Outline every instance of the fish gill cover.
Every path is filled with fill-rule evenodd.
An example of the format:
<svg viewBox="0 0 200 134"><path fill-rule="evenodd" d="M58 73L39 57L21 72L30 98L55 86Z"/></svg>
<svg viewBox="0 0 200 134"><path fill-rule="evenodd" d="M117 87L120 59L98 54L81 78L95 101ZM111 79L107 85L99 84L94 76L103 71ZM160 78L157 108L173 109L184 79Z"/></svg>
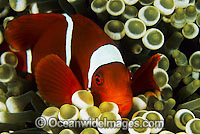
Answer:
<svg viewBox="0 0 200 134"><path fill-rule="evenodd" d="M200 0L0 0L0 51L1 55L0 60L0 132L3 134L9 133L18 134L43 134L47 133L62 134L74 134L78 133L85 134L111 133L124 134L148 134L152 133L167 134L179 133L196 134L200 134L200 80L199 76L200 68L200 39L199 35L200 19ZM25 63L19 62L24 60L26 53L22 52L17 52L9 46L4 34L8 23L15 18L25 15L41 13L57 13L61 14L66 13L69 15L77 14L81 14L95 22L114 41L121 53L126 66L130 70L133 77L141 66L152 56L159 53L161 56L157 66L153 71L153 76L161 92L157 90L153 91L151 90L132 95L132 107L129 113L126 117L120 117L118 105L112 102L103 102L99 105L95 104L93 95L89 89L76 91L71 98L71 104L65 104L61 106L55 106L44 100L37 88L34 76L26 72L19 71L26 69ZM102 82L100 77L97 75L98 84ZM115 121L110 124L104 124L110 121ZM102 126L101 121L105 121ZM89 121L89 123L80 121Z"/></svg>

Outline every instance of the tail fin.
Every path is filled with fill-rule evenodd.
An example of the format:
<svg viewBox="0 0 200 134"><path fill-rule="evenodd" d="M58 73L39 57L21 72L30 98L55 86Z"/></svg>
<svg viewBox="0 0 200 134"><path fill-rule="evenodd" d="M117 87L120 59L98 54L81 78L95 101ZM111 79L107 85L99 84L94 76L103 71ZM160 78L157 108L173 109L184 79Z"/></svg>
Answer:
<svg viewBox="0 0 200 134"><path fill-rule="evenodd" d="M51 25L57 21L63 21L63 25L64 24L66 23L65 18L63 15L59 14L50 14L46 13L48 14L37 14L25 15L17 18L9 22L8 23L5 32L5 37L7 41L12 48L17 50L21 50L24 51L30 48L38 41L40 37L44 32L46 30L51 27Z"/></svg>
<svg viewBox="0 0 200 134"><path fill-rule="evenodd" d="M71 70L59 56L52 54L43 58L38 64L35 71L36 82L39 90L44 99L48 102L54 105L59 106L63 105L63 104L67 103L71 104L71 98L73 94L74 93L79 90L82 89L81 86L75 76Z"/></svg>
<svg viewBox="0 0 200 134"><path fill-rule="evenodd" d="M157 85L153 75L153 71L154 69L157 65L160 60L161 55L157 54L153 56L145 63L134 73L132 81L132 89L134 94L140 93L148 90L156 90L160 91L159 87Z"/></svg>

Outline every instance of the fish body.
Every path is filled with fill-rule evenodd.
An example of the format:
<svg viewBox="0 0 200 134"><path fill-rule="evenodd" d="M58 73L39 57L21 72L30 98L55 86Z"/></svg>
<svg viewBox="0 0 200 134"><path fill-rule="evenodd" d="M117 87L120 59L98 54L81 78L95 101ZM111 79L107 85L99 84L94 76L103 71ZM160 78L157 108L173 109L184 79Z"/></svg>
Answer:
<svg viewBox="0 0 200 134"><path fill-rule="evenodd" d="M133 83L129 74L129 72L124 63L120 52L113 41L93 22L89 19L81 15L72 15L71 17L66 14L36 14L34 15L26 15L15 19L8 23L5 34L5 37L12 49L25 53L26 53L26 58L22 71L26 71L34 74L38 88L44 99L57 106L60 106L66 103L71 103L71 98L74 92L83 89L90 89L94 97L95 103L97 105L104 101L108 101L116 103L119 107L121 117L122 116L126 116L129 112L132 106L133 89L135 86L139 90L145 90L142 85L140 78L143 75L147 72L151 74L147 76L151 78L150 82L155 85L150 84L149 88L157 89L155 82L153 79L153 70L159 60L158 55L151 58L145 66L145 70L141 68L137 76L139 83ZM147 66L151 66L149 71Z"/></svg>

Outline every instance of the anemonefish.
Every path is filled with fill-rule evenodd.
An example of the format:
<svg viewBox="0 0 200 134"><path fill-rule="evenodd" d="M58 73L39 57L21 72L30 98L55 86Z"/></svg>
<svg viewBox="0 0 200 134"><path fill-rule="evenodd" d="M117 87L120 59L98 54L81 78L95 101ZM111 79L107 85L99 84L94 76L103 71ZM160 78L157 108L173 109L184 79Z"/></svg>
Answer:
<svg viewBox="0 0 200 134"><path fill-rule="evenodd" d="M135 74L131 80L129 71L125 65L121 54L114 42L108 37L98 25L89 19L81 15L74 15L70 16L66 14L52 14L38 14L26 15L16 18L8 23L5 32L5 36L6 40L12 49L13 50L24 52L26 55L22 70L29 72L34 74L37 86L41 94L46 101L56 106L60 106L66 103L72 103L71 100L72 95L77 91L83 89L90 89L94 97L95 103L97 105L104 101L114 102L119 106L120 114L123 117L129 113L132 106L132 101L133 93L142 92L149 89L159 90L153 77L153 70L160 59L160 55L155 55L148 60Z"/></svg>

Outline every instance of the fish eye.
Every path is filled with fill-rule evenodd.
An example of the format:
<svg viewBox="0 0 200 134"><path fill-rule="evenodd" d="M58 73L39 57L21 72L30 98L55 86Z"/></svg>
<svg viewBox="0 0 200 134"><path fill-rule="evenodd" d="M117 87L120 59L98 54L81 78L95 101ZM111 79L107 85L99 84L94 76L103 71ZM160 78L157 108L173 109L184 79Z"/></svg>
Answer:
<svg viewBox="0 0 200 134"><path fill-rule="evenodd" d="M97 73L95 77L96 83L97 85L101 85L103 82L103 81L102 77L98 74Z"/></svg>

